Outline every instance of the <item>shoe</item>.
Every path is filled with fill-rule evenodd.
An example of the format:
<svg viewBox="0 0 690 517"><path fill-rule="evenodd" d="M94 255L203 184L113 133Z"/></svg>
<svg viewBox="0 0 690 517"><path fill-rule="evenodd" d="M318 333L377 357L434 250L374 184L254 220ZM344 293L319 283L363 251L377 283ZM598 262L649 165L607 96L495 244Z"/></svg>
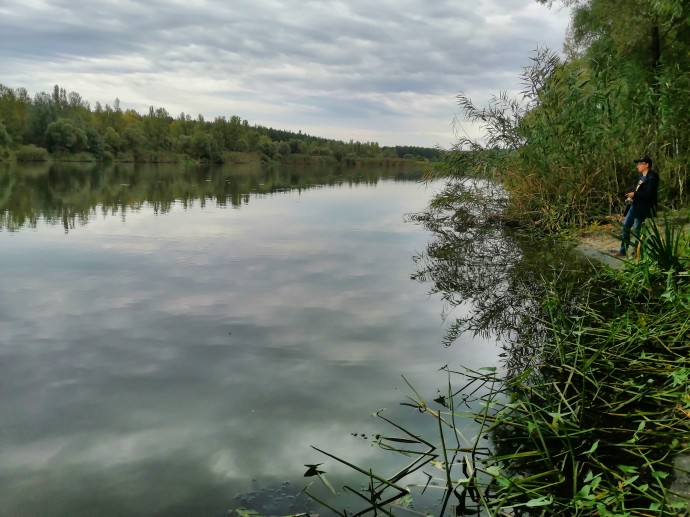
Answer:
<svg viewBox="0 0 690 517"><path fill-rule="evenodd" d="M610 252L613 256L622 257L626 257L628 253L622 252L619 250L611 250L611 252Z"/></svg>

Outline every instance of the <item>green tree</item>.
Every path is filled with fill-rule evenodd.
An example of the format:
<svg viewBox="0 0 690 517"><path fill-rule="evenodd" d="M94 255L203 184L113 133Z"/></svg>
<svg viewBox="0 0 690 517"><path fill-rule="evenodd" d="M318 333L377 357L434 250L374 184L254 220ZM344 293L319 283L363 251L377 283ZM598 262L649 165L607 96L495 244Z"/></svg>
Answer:
<svg viewBox="0 0 690 517"><path fill-rule="evenodd" d="M87 139L87 149L92 153L98 156L102 155L105 149L105 145L102 137L98 131L92 126L87 126L85 130L86 135Z"/></svg>
<svg viewBox="0 0 690 517"><path fill-rule="evenodd" d="M483 127L483 140L460 139L454 153L446 157L446 174L489 174L500 180L510 193L510 218L550 231L598 220L620 207L620 192L634 175L631 165L633 159L644 153L654 156L657 169L661 169L665 190L661 196L666 205L679 206L688 202L690 153L690 98L682 93L690 86L687 61L690 50L690 3L678 0L565 0L560 4L572 7L572 18L566 45L566 59L562 61L546 49L539 48L522 74L524 90L516 97L498 93L485 107L478 107L463 93L458 98L463 117Z"/></svg>
<svg viewBox="0 0 690 517"><path fill-rule="evenodd" d="M198 161L205 160L210 160L212 157L214 148L213 148L211 136L206 133L199 127L193 133L189 144L191 154L196 157Z"/></svg>
<svg viewBox="0 0 690 517"><path fill-rule="evenodd" d="M121 149L131 151L136 153L144 149L146 141L146 135L140 122L136 121L127 125L122 134L120 147Z"/></svg>
<svg viewBox="0 0 690 517"><path fill-rule="evenodd" d="M57 120L57 116L50 96L43 92L35 95L27 116L27 134L23 141L28 143L32 143L42 147L46 147L46 131L49 124Z"/></svg>
<svg viewBox="0 0 690 517"><path fill-rule="evenodd" d="M46 130L45 140L49 151L54 152L77 152L85 149L88 143L87 134L68 119L61 118L56 121L49 124Z"/></svg>
<svg viewBox="0 0 690 517"><path fill-rule="evenodd" d="M277 144L271 140L270 136L264 135L260 135L258 140L257 149L265 158L272 159L276 157L277 151Z"/></svg>
<svg viewBox="0 0 690 517"><path fill-rule="evenodd" d="M117 131L112 127L107 127L103 135L103 142L105 150L106 150L116 155L120 148L121 142L121 138Z"/></svg>
<svg viewBox="0 0 690 517"><path fill-rule="evenodd" d="M289 156L291 152L291 147L289 143L284 141L278 144L278 146L277 150L280 155L285 156Z"/></svg>
<svg viewBox="0 0 690 517"><path fill-rule="evenodd" d="M25 127L27 120L27 113L31 104L31 100L26 90L22 88L18 88L14 90L0 84L0 118L12 140L15 144L22 142L22 135L26 132Z"/></svg>
<svg viewBox="0 0 690 517"><path fill-rule="evenodd" d="M12 139L4 124L0 120L0 149L7 148L11 147L12 143Z"/></svg>
<svg viewBox="0 0 690 517"><path fill-rule="evenodd" d="M172 142L170 130L170 126L172 122L172 118L164 108L159 108L155 109L151 105L147 116L143 118L143 129L151 148L158 150L169 149L172 147Z"/></svg>
<svg viewBox="0 0 690 517"><path fill-rule="evenodd" d="M234 150L240 152L248 152L250 149L249 143L245 137L241 137L235 142L233 151Z"/></svg>

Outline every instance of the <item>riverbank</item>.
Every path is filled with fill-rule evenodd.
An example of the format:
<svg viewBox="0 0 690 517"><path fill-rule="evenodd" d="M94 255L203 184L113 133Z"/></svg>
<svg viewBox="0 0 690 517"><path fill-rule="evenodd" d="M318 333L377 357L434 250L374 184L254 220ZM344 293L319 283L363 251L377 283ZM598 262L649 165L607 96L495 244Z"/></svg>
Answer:
<svg viewBox="0 0 690 517"><path fill-rule="evenodd" d="M610 223L607 224L594 226L584 230L578 235L576 249L584 255L591 259L607 264L614 267L622 263L621 258L615 256L610 252L619 248L620 244L620 240L617 236L617 227Z"/></svg>
<svg viewBox="0 0 690 517"><path fill-rule="evenodd" d="M624 263L622 259L612 255L611 251L617 249L620 244L620 240L618 236L619 227L612 224L606 224L587 229L580 234L578 239L577 250L589 258L613 267L619 267ZM674 460L674 479L671 485L670 492L678 495L678 501L690 497L690 454L679 454ZM683 218L676 215L676 219L682 224L685 232L690 231L690 226Z"/></svg>
<svg viewBox="0 0 690 517"><path fill-rule="evenodd" d="M577 250L588 257L615 267L616 266L622 264L621 258L613 255L612 252L618 249L620 245L620 226L622 223L622 217L612 218L612 222L591 226L580 231L576 236ZM690 232L690 209L682 209L684 210L670 211L666 213L670 221L680 226L687 236ZM664 219L662 214L656 219L660 229L664 228Z"/></svg>

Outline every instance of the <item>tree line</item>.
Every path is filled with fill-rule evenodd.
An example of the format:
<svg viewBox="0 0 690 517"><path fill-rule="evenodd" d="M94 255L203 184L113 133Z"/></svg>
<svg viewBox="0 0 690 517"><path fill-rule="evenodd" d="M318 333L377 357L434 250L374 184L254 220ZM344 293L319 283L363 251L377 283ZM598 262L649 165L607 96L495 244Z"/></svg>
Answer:
<svg viewBox="0 0 690 517"><path fill-rule="evenodd" d="M620 210L625 190L635 176L633 160L643 155L652 155L661 178L661 201L669 209L688 205L690 150L690 85L690 3L684 0L536 0L540 3L570 8L571 18L562 56L548 49L538 48L521 74L522 91L514 96L504 92L494 95L488 105L478 106L463 92L458 96L461 118L456 122L473 121L483 128L482 138L462 138L447 156L440 174L453 177L472 175L490 176L500 181L510 193L509 217L515 223L549 231L590 224Z"/></svg>
<svg viewBox="0 0 690 517"><path fill-rule="evenodd" d="M78 92L68 92L56 84L51 93L41 92L31 97L25 88L11 88L0 84L0 159L14 156L18 159L43 160L50 155L86 159L149 162L179 161L183 159L219 163L229 160L246 159L247 155L259 156L263 161L279 161L297 157L317 157L336 162L352 162L363 159L421 158L436 161L442 152L434 148L396 146L392 147L380 146L377 142L342 141L317 137L307 134L252 125L237 115L216 117L208 122L201 114L195 118L183 112L174 118L165 108L151 106L147 113L142 114L132 109L122 109L118 98L112 105L98 102L92 107Z"/></svg>

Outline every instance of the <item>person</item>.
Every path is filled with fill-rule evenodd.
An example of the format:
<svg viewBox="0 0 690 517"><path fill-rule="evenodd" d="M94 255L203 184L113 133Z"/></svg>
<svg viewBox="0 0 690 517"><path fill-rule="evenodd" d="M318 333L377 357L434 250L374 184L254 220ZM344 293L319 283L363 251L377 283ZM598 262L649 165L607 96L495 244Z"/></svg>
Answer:
<svg viewBox="0 0 690 517"><path fill-rule="evenodd" d="M638 177L631 191L626 193L626 200L627 208L623 223L620 249L613 253L618 256L626 256L627 248L630 244L631 228L638 237L643 223L649 217L655 216L658 196L659 175L652 170L652 159L646 155L634 161L637 165Z"/></svg>

